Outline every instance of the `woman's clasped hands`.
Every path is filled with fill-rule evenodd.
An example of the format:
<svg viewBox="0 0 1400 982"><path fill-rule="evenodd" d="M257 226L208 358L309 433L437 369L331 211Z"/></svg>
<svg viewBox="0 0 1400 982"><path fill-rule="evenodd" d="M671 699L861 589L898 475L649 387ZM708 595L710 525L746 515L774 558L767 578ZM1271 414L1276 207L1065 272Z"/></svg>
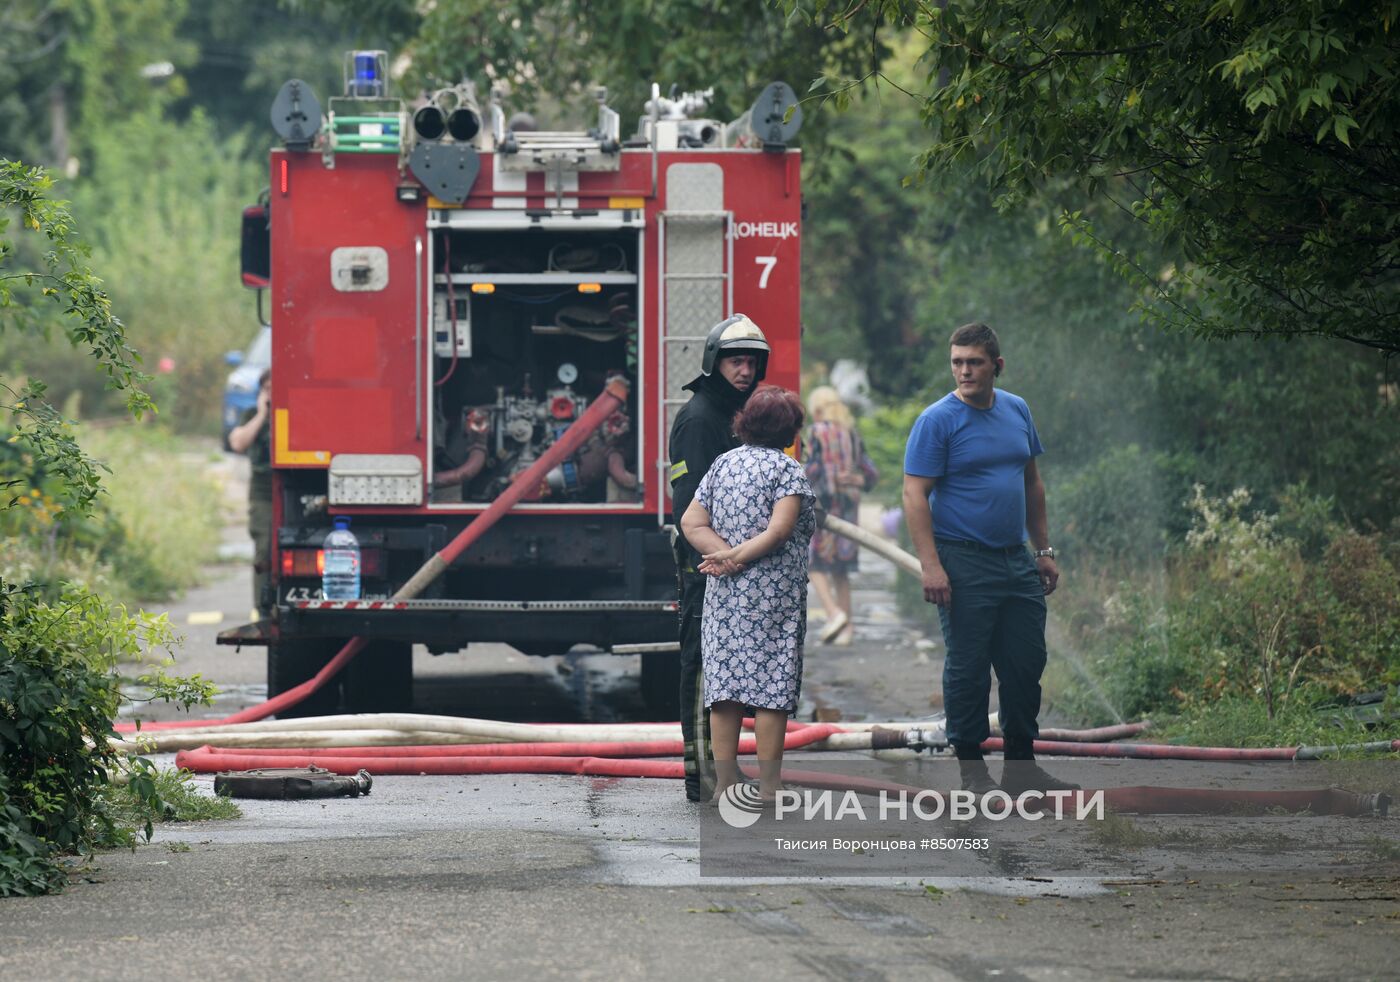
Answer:
<svg viewBox="0 0 1400 982"><path fill-rule="evenodd" d="M697 570L705 575L716 576L736 575L745 569L746 565L734 559L739 550L737 546L702 555L702 562L698 565Z"/></svg>

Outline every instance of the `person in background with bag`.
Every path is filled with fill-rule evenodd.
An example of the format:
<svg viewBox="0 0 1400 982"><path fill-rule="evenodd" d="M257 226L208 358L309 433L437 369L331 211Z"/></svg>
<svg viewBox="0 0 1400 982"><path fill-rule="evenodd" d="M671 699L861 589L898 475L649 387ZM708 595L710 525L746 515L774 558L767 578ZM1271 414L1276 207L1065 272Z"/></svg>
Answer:
<svg viewBox="0 0 1400 982"><path fill-rule="evenodd" d="M806 443L806 470L821 507L827 514L856 524L862 492L870 490L878 479L878 473L865 451L851 414L834 388L823 386L815 389L808 398L809 413L813 421ZM854 629L849 575L858 567L858 546L853 541L819 528L810 545L810 577L825 610L826 619L820 635L821 642L850 645Z"/></svg>

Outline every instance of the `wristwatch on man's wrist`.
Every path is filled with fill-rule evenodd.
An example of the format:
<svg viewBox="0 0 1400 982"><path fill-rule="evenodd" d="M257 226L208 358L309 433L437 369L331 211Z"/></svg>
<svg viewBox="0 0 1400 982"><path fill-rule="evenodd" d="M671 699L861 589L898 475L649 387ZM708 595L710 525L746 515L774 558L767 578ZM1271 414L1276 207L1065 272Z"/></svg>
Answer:
<svg viewBox="0 0 1400 982"><path fill-rule="evenodd" d="M1053 560L1056 558L1056 550L1052 547L1047 547L1043 549L1033 550L1033 558L1049 558Z"/></svg>

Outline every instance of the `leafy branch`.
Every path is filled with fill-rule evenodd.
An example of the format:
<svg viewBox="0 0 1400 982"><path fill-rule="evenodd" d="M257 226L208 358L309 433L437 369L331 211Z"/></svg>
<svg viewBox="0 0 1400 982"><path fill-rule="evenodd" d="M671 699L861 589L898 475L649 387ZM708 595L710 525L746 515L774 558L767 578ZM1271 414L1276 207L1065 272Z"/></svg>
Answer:
<svg viewBox="0 0 1400 982"><path fill-rule="evenodd" d="M150 378L138 369L140 357L128 343L122 322L112 313L110 299L87 263L88 250L78 237L76 225L64 202L51 197L53 182L40 167L28 167L19 161L0 158L0 327L46 335L58 324L74 347L85 347L106 376L108 387L125 392L128 410L137 418L156 409L142 386ZM71 425L45 399L46 386L40 381L30 378L20 390L0 385L6 395L0 409L10 413L11 439L33 455L40 470L62 478L61 496L66 509L87 513L100 492L98 472L103 467L83 453L73 436ZM30 241L17 241L5 236L17 218L20 235L42 236L45 244L37 250ZM30 260L21 266L22 255Z"/></svg>

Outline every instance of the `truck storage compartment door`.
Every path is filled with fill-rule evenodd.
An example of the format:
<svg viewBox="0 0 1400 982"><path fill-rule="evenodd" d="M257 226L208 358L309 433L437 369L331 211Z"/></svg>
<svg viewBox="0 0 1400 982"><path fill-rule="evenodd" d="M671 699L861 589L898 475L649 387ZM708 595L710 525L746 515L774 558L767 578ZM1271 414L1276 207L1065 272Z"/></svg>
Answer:
<svg viewBox="0 0 1400 982"><path fill-rule="evenodd" d="M320 154L279 152L273 154L273 212L274 407L274 462L279 466L328 466L335 454L406 455L423 460L422 285L426 275L423 252L425 215L423 203L398 201L395 191L397 172L392 157L339 155L333 169L324 167Z"/></svg>

